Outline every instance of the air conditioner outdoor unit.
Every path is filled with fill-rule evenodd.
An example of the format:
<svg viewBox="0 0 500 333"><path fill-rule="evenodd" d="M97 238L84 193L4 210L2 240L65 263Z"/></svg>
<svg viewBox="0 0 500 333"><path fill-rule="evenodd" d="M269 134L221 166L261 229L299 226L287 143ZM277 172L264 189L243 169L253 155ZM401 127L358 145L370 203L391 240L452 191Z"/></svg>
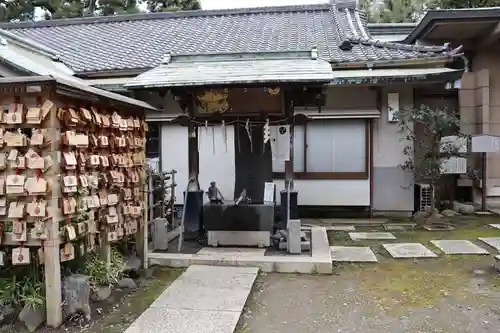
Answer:
<svg viewBox="0 0 500 333"><path fill-rule="evenodd" d="M414 198L415 203L413 208L417 211L425 211L427 207L431 207L432 200L434 188L429 184L415 184L414 189L415 189Z"/></svg>

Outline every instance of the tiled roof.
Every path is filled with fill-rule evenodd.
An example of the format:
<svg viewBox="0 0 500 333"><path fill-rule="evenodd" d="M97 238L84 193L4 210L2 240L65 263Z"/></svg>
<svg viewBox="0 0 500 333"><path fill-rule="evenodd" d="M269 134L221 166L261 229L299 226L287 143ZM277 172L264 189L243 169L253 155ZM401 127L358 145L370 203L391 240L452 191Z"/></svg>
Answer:
<svg viewBox="0 0 500 333"><path fill-rule="evenodd" d="M173 54L188 54L230 52L255 52L307 50L316 45L321 58L332 63L356 63L423 58L448 57L450 50L423 47L409 48L397 44L377 43L372 40L366 27L364 13L344 5L340 7L329 4L208 11L193 11L170 13L140 14L105 17L0 24L0 28L5 29L18 36L34 41L56 51L60 59L77 73L126 69L147 69L159 65L164 55L169 52Z"/></svg>
<svg viewBox="0 0 500 333"><path fill-rule="evenodd" d="M317 59L317 49L306 52L274 52L217 54L167 56L163 64L141 74L124 86L128 88L175 87L241 84L272 83L306 83L329 83L333 78L333 72L329 63L321 59Z"/></svg>

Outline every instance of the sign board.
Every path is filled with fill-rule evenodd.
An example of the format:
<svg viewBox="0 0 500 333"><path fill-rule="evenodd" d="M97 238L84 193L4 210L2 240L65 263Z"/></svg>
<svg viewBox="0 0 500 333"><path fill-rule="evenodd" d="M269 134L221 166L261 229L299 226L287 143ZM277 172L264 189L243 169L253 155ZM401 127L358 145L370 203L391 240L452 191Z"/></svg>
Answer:
<svg viewBox="0 0 500 333"><path fill-rule="evenodd" d="M472 137L471 144L471 151L477 153L491 153L500 152L500 137L486 134L482 135L477 135Z"/></svg>
<svg viewBox="0 0 500 333"><path fill-rule="evenodd" d="M264 193L264 198L263 202L266 204L274 204L275 186L275 184L271 182L265 182Z"/></svg>
<svg viewBox="0 0 500 333"><path fill-rule="evenodd" d="M441 174L466 174L467 172L467 159L462 157L451 157L447 159L443 159L441 165Z"/></svg>
<svg viewBox="0 0 500 333"><path fill-rule="evenodd" d="M160 161L159 157L155 157L157 158L150 158L146 159L148 165L151 170L155 172L159 172Z"/></svg>

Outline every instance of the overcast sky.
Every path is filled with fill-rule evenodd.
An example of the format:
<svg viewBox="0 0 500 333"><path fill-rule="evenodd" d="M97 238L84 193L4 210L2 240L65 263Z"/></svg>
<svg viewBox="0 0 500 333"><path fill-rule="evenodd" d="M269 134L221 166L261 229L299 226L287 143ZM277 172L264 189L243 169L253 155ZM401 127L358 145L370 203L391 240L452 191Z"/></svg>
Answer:
<svg viewBox="0 0 500 333"><path fill-rule="evenodd" d="M277 6L296 5L305 4L326 3L331 0L201 0L202 8L208 10L213 9L236 8L248 8L252 7L273 6Z"/></svg>

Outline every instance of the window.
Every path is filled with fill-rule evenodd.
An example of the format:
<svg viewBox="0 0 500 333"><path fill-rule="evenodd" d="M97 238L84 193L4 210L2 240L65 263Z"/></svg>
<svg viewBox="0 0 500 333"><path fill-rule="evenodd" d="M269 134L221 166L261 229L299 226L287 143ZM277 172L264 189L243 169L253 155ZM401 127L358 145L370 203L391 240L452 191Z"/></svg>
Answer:
<svg viewBox="0 0 500 333"><path fill-rule="evenodd" d="M367 121L358 119L351 120L331 120L310 122L303 126L296 126L294 134L294 171L296 179L368 179L369 126ZM273 171L276 178L284 178L284 163L273 161Z"/></svg>

